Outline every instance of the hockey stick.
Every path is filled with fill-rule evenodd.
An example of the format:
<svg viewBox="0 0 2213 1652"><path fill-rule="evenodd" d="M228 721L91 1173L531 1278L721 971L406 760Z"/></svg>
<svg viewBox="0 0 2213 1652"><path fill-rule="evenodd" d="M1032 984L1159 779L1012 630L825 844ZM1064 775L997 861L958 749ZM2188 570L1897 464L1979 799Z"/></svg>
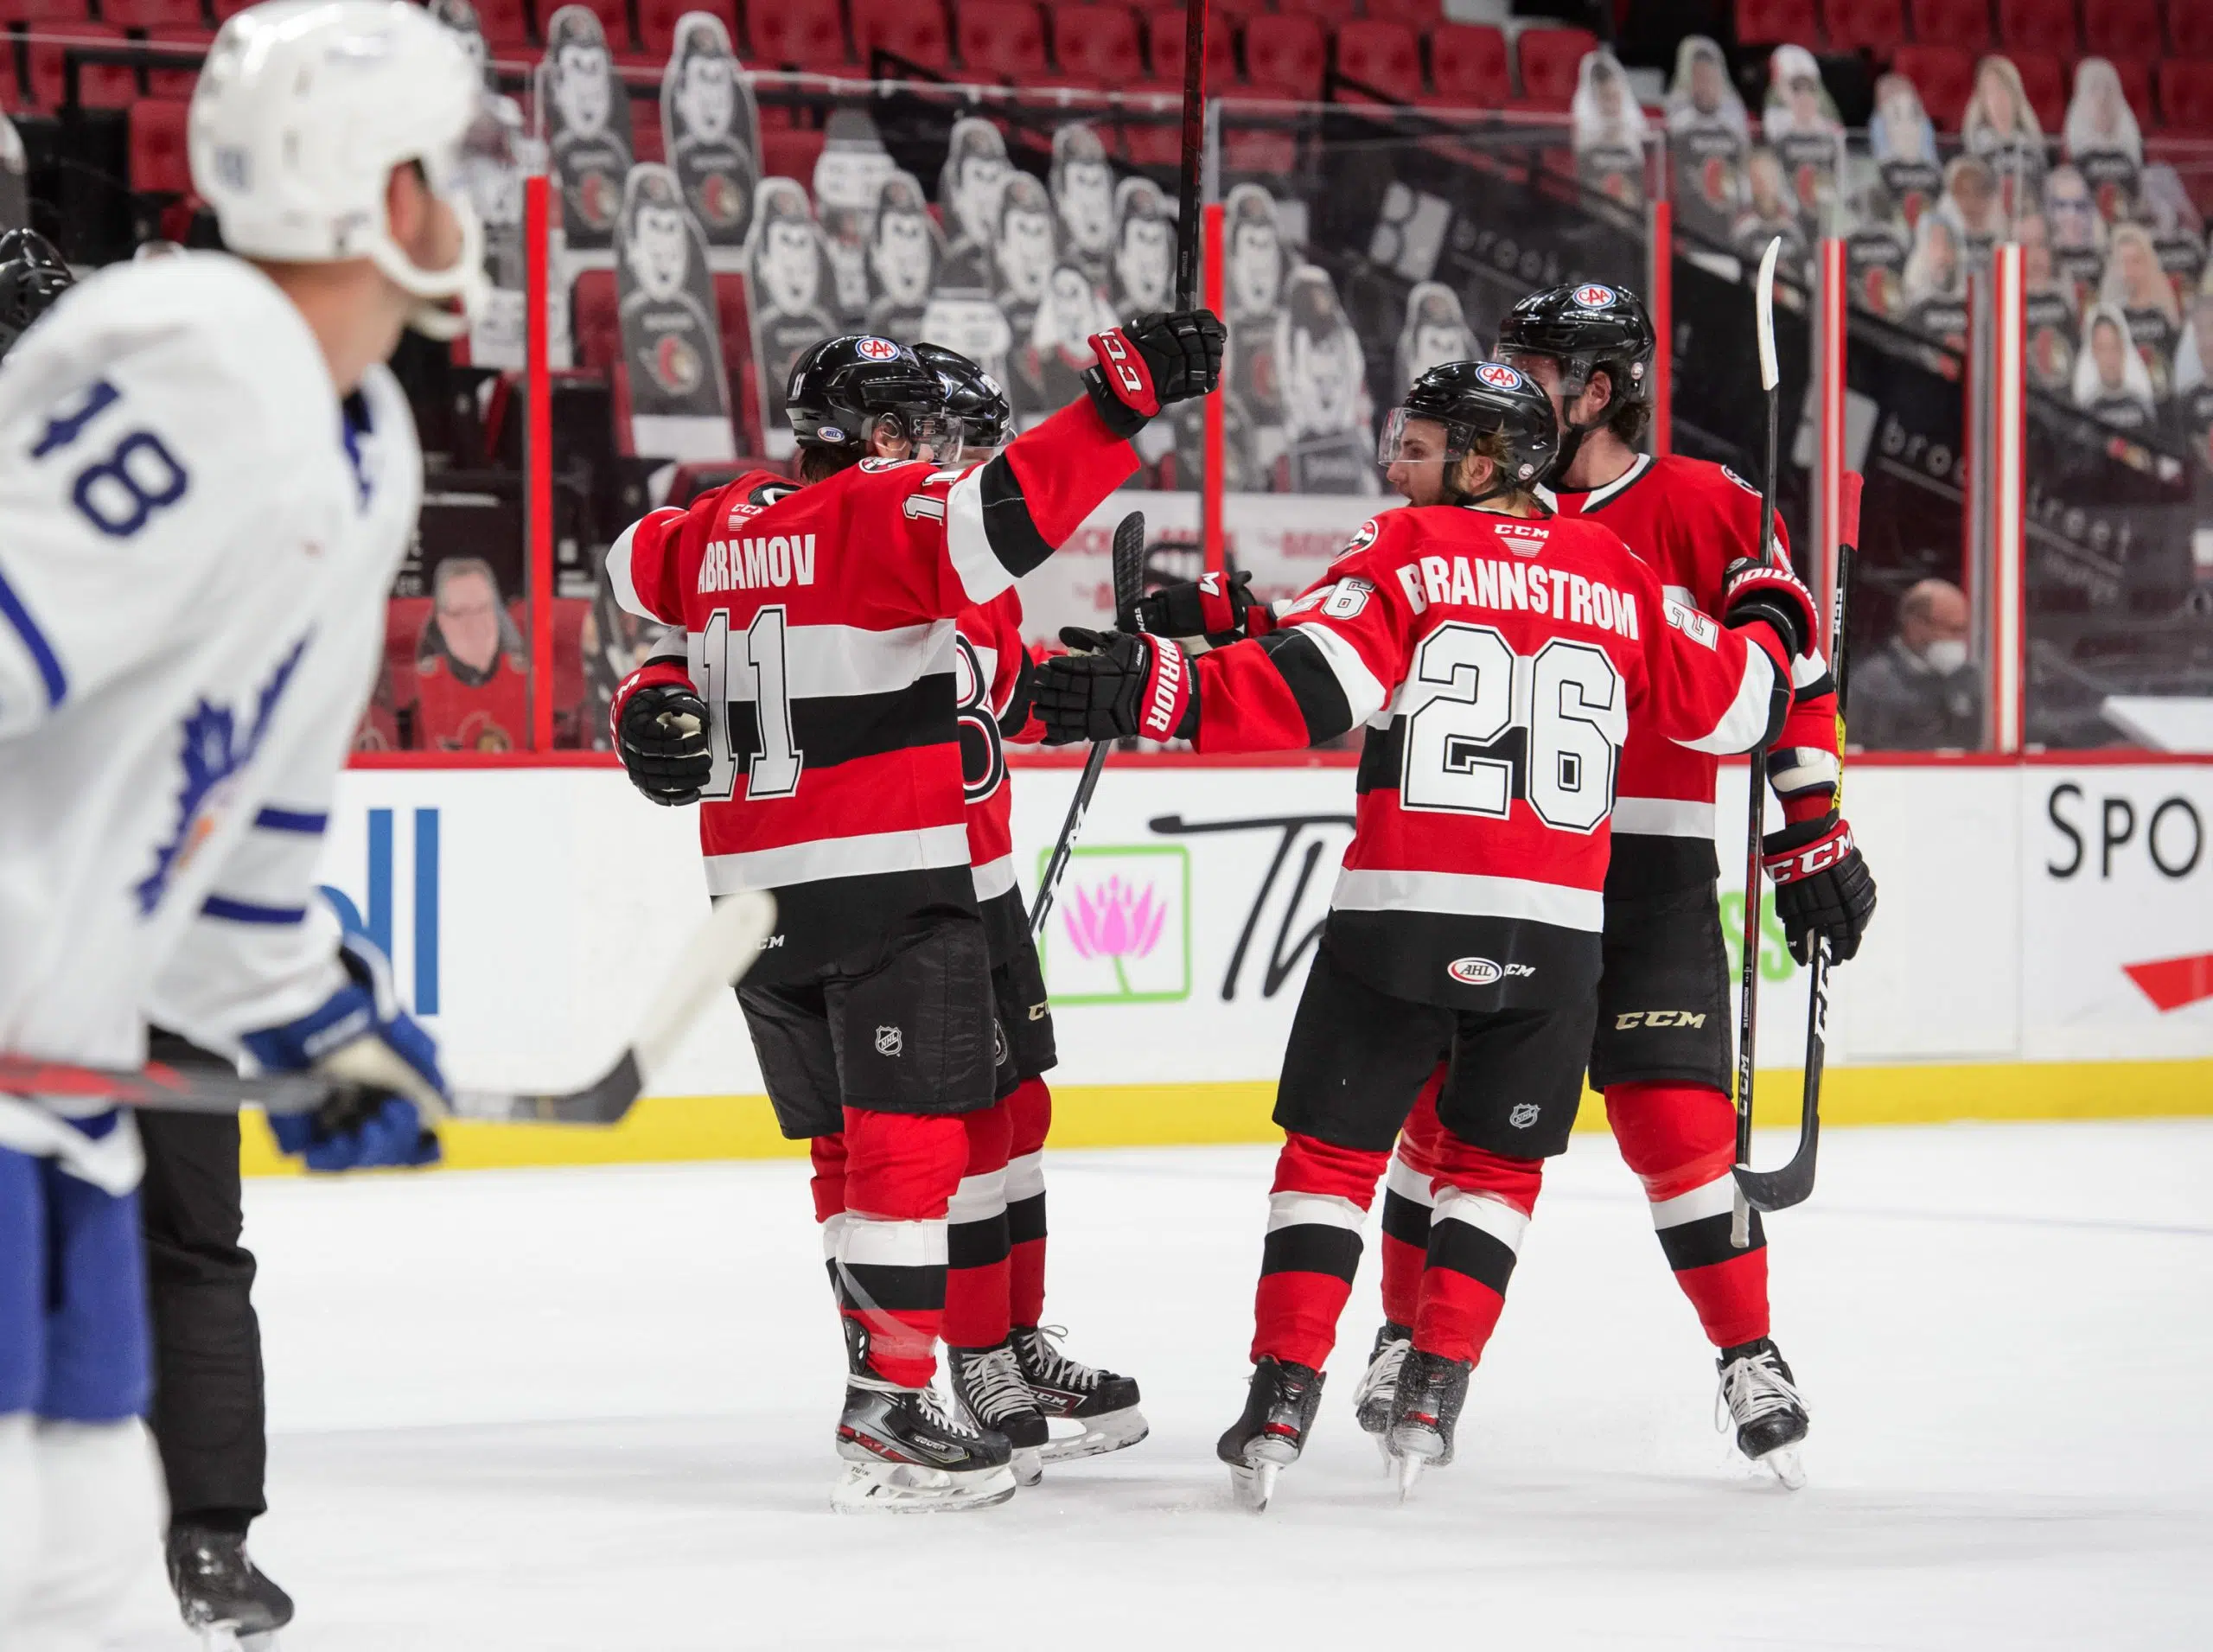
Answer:
<svg viewBox="0 0 2213 1652"><path fill-rule="evenodd" d="M1753 1116L1755 1049L1762 900L1762 857L1767 763L1764 747L1755 747L1748 755L1748 832L1741 943L1740 1001L1736 1097L1737 1118L1736 1164L1749 1169ZM1767 424L1759 533L1759 558L1763 564L1772 559L1779 422L1779 373L1774 335L1773 290L1776 264L1783 244L1779 236L1773 238L1760 259L1756 284L1756 325L1760 376L1766 403ZM1751 1209L1740 1184L1734 1195L1731 1240L1738 1250L1749 1247Z"/></svg>
<svg viewBox="0 0 2213 1652"><path fill-rule="evenodd" d="M578 1091L542 1094L457 1090L446 1108L452 1117L484 1120L605 1126L619 1123L708 1005L743 977L775 928L775 900L763 892L748 891L724 898L693 934L627 1049L596 1081ZM243 1104L259 1105L271 1113L311 1112L331 1096L333 1081L312 1072L244 1077L224 1067L153 1065L137 1070L103 1069L0 1054L0 1094L65 1097L195 1113L233 1112Z"/></svg>
<svg viewBox="0 0 2213 1652"><path fill-rule="evenodd" d="M1066 871L1112 743L1101 741L1094 743L1038 890L1030 916L1030 928L1033 941L1041 941L1059 881ZM1132 512L1118 526L1113 540L1112 575L1118 628L1126 633L1138 630L1138 603L1141 596L1145 543L1145 518L1141 512Z"/></svg>
<svg viewBox="0 0 2213 1652"><path fill-rule="evenodd" d="M1809 967L1809 999L1799 1142L1788 1163L1773 1172L1756 1172L1741 1162L1732 1171L1743 1202L1751 1209L1768 1214L1802 1203L1809 1197L1814 1184L1820 1128L1819 1100L1825 1065L1826 1025L1830 958L1826 937L1814 940ZM1830 667L1835 685L1840 750L1842 746L1848 679L1846 638L1850 584L1856 552L1861 476L1848 472L1844 479L1842 519L1832 614ZM1836 795L1840 804L1841 770Z"/></svg>
<svg viewBox="0 0 2213 1652"><path fill-rule="evenodd" d="M1207 0L1186 0L1185 55L1181 139L1176 287L1177 309L1189 310L1196 304L1199 288L1201 201L1205 134L1204 85L1209 17Z"/></svg>

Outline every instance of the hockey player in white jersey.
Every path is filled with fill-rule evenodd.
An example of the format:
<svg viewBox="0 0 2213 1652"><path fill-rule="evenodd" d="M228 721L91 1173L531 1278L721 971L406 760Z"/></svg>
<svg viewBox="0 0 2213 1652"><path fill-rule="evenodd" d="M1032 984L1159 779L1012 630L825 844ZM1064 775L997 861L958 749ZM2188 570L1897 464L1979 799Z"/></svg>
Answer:
<svg viewBox="0 0 2213 1652"><path fill-rule="evenodd" d="M126 1068L142 1062L149 1017L270 1070L319 1069L334 1078L333 1100L314 1117L279 1121L279 1140L320 1167L421 1162L437 1151L422 1124L444 1093L432 1043L399 1007L383 960L349 945L313 890L319 839L381 647L386 596L419 506L422 460L405 398L383 364L408 322L450 337L482 284L480 237L467 202L470 148L495 129L458 39L400 0L276 0L232 17L214 45L188 118L192 175L234 255L192 254L108 269L64 296L0 367L0 1050L65 1062ZM0 1644L12 1652L71 1652L99 1645L104 1612L160 1540L150 1461L141 1427L148 1360L136 1208L137 1135L129 1117L82 1104L0 1095Z"/></svg>

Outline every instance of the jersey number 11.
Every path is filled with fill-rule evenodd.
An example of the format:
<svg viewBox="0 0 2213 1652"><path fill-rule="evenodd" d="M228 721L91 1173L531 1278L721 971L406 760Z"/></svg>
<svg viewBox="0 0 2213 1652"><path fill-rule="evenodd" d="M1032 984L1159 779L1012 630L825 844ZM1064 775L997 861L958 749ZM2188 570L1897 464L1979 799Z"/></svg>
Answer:
<svg viewBox="0 0 2213 1652"><path fill-rule="evenodd" d="M725 800L735 794L738 752L733 740L733 712L749 705L753 712L752 740L747 742L745 799L771 801L796 794L805 759L794 740L788 665L786 609L781 604L762 608L742 635L732 637L727 611L716 610L698 638L700 653L697 673L709 709L711 775L703 798Z"/></svg>

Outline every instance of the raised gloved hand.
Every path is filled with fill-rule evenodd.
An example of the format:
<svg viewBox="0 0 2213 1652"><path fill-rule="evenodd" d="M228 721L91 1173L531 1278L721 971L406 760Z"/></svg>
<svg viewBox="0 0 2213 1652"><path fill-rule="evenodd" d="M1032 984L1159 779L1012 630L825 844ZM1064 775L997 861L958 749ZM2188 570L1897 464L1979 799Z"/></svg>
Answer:
<svg viewBox="0 0 2213 1652"><path fill-rule="evenodd" d="M615 731L617 751L633 785L649 799L665 807L697 803L711 775L712 763L707 733L708 708L687 682L648 682L633 690L622 705Z"/></svg>
<svg viewBox="0 0 2213 1652"><path fill-rule="evenodd" d="M1877 904L1877 887L1842 816L1833 809L1825 815L1794 824L1762 839L1763 863L1775 887L1775 903L1792 955L1802 965L1810 962L1814 937L1827 939L1830 961L1840 964L1854 956Z"/></svg>
<svg viewBox="0 0 2213 1652"><path fill-rule="evenodd" d="M1059 635L1072 653L1041 662L1033 690L1033 707L1047 730L1043 743L1053 745L1138 737L1160 741L1196 733L1197 710L1192 661L1174 641L1145 635L1066 627Z"/></svg>
<svg viewBox="0 0 2213 1652"><path fill-rule="evenodd" d="M321 1006L293 1022L246 1035L242 1044L265 1070L314 1072L334 1081L330 1097L313 1113L271 1114L271 1126L279 1146L316 1171L430 1164L440 1158L439 1139L424 1126L423 1115L441 1116L449 1094L430 1036L399 1005L388 960L367 938L349 932L340 940L340 959L350 980Z"/></svg>
<svg viewBox="0 0 2213 1652"><path fill-rule="evenodd" d="M1250 594L1250 573L1240 571L1232 576L1210 571L1197 581L1176 583L1141 597L1136 608L1139 630L1151 635L1174 638L1202 637L1212 647L1221 647L1247 636L1267 635L1274 629L1274 609Z"/></svg>
<svg viewBox="0 0 2213 1652"><path fill-rule="evenodd" d="M1085 370L1082 379L1106 424L1117 435L1127 439L1166 405L1212 392L1219 383L1226 334L1223 324L1210 310L1203 309L1145 315L1090 337L1097 365Z"/></svg>
<svg viewBox="0 0 2213 1652"><path fill-rule="evenodd" d="M1789 659L1808 654L1819 634L1815 599L1788 565L1740 557L1725 570L1722 603L1723 622L1732 628L1763 621L1777 634Z"/></svg>

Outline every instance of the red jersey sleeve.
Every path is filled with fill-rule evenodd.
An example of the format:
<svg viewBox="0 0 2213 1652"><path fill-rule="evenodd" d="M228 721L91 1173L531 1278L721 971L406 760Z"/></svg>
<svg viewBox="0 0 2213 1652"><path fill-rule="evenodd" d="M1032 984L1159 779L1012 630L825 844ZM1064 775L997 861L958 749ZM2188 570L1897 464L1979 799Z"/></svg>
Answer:
<svg viewBox="0 0 2213 1652"><path fill-rule="evenodd" d="M1200 720L1195 744L1201 752L1281 749L1322 743L1367 721L1387 705L1403 673L1415 630L1415 614L1406 579L1416 531L1386 516L1366 524L1355 539L1356 549L1334 564L1326 577L1291 604L1276 631L1205 653L1196 661Z"/></svg>
<svg viewBox="0 0 2213 1652"><path fill-rule="evenodd" d="M618 605L633 615L666 625L682 625L681 588L676 568L683 527L692 514L720 501L721 489L696 501L689 511L670 507L658 508L622 531L609 548L605 561L611 589Z"/></svg>
<svg viewBox="0 0 2213 1652"><path fill-rule="evenodd" d="M1763 623L1738 629L1725 627L1707 614L1661 595L1655 580L1648 600L1655 601L1664 622L1649 627L1644 641L1643 704L1632 707L1632 716L1647 721L1655 731L1688 749L1719 756L1748 750L1773 738L1784 703L1782 691L1789 665L1780 641Z"/></svg>

